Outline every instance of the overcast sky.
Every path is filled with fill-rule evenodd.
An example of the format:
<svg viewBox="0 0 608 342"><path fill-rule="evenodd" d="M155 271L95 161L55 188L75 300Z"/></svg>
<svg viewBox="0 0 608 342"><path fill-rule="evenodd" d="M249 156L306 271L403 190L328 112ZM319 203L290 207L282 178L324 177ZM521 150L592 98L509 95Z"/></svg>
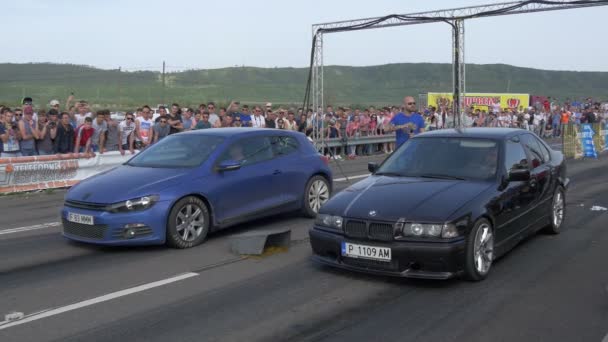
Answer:
<svg viewBox="0 0 608 342"><path fill-rule="evenodd" d="M261 1L229 0L161 0L2 0L3 21L2 37L3 47L0 62L49 62L82 64L105 68L160 70L164 59L170 72L190 68L218 68L239 65L266 67L308 67L311 41L311 25L317 23L483 4L501 1L483 0L271 0ZM605 41L607 7L497 17L471 20L466 22L466 62L481 64L502 63L520 66L555 70L608 71L608 46ZM325 36L325 64L361 66L395 63L437 62L448 63L451 58L451 32L448 24L439 23L334 34Z"/></svg>

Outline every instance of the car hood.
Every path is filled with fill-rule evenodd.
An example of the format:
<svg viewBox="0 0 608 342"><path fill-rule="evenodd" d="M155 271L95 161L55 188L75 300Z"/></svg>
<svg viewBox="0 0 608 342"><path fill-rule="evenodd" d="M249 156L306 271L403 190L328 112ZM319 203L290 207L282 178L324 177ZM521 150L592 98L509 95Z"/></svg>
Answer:
<svg viewBox="0 0 608 342"><path fill-rule="evenodd" d="M371 176L366 179L351 186L335 196L323 206L322 212L351 218L372 219L384 221L396 221L401 218L429 222L442 222L447 220L455 211L490 187L492 183L471 181L449 180L379 176Z"/></svg>
<svg viewBox="0 0 608 342"><path fill-rule="evenodd" d="M69 190L66 196L66 200L70 200L94 203L107 204L114 203L146 195L159 194L163 189L179 183L180 179L191 172L191 169L177 169L134 167L126 165L122 165L88 178L80 182Z"/></svg>

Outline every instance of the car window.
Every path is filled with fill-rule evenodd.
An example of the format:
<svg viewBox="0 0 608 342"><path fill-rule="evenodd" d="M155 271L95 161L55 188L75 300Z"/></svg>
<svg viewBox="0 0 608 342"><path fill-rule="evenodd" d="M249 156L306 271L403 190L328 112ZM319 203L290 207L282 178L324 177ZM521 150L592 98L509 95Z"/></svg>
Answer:
<svg viewBox="0 0 608 342"><path fill-rule="evenodd" d="M539 166L545 162L545 159L541 151L541 147L539 142L537 141L535 137L530 134L524 134L520 136L520 137L523 144L530 153L533 168Z"/></svg>
<svg viewBox="0 0 608 342"><path fill-rule="evenodd" d="M134 156L127 164L131 166L138 167L172 168L191 167L195 167L200 165L207 160L207 159L224 140L226 138L210 135L185 134L183 135L172 135L165 138Z"/></svg>
<svg viewBox="0 0 608 342"><path fill-rule="evenodd" d="M507 172L517 169L528 169L528 161L527 156L522 145L518 141L508 140L505 144L505 166Z"/></svg>
<svg viewBox="0 0 608 342"><path fill-rule="evenodd" d="M546 146L538 137L534 136L534 138L538 143L540 147L540 151L543 156L543 159L545 163L549 162L551 159L551 155L549 150Z"/></svg>
<svg viewBox="0 0 608 342"><path fill-rule="evenodd" d="M271 138L274 153L277 155L284 155L292 153L298 150L299 145L296 139L292 137L284 136L276 136Z"/></svg>
<svg viewBox="0 0 608 342"><path fill-rule="evenodd" d="M220 163L227 160L241 162L241 166L245 166L272 159L274 156L271 146L270 138L265 136L254 137L241 139L231 144L223 154L219 161Z"/></svg>
<svg viewBox="0 0 608 342"><path fill-rule="evenodd" d="M495 140L486 139L451 137L421 137L409 140L383 163L376 173L380 175L385 174L397 175L407 177L430 177L487 180L496 177L498 161L498 144Z"/></svg>

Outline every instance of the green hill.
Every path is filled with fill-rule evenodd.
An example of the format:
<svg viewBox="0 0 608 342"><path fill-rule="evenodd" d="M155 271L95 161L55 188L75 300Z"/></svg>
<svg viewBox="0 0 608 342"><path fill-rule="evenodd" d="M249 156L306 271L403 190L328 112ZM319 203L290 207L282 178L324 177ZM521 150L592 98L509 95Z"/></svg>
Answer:
<svg viewBox="0 0 608 342"><path fill-rule="evenodd" d="M153 105L165 102L177 102L183 105L192 105L211 100L222 103L235 99L251 104L269 101L279 104L300 104L303 98L308 68L269 68L239 67L205 70L192 70L166 74L166 87L163 91L161 73L148 71L136 72L122 72L118 70L104 70L80 65L38 63L34 64L0 64L0 103L16 105L23 96L31 96L39 106L54 98L64 101L72 91L78 99L86 99L97 107L108 107L114 109L128 109L146 103ZM451 91L451 64L393 64L365 67L329 66L324 69L326 102L336 105L389 104L399 103L404 95L443 91ZM560 99L589 97L604 98L608 92L608 72L586 72L550 71L501 65L467 65L467 92L513 92L552 96Z"/></svg>

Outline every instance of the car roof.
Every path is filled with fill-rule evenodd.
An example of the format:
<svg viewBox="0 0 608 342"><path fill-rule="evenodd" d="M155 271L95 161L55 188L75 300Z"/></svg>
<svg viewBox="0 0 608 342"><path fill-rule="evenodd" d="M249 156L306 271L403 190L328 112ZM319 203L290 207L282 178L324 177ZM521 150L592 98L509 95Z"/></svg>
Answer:
<svg viewBox="0 0 608 342"><path fill-rule="evenodd" d="M224 137L232 137L244 135L268 134L271 133L273 135L278 133L285 134L295 135L297 132L285 130L266 128L237 127L232 127L228 128L201 129L185 132L178 134L187 134L208 135Z"/></svg>
<svg viewBox="0 0 608 342"><path fill-rule="evenodd" d="M444 129L425 132L416 137L448 137L471 138L482 138L498 140L507 139L520 134L528 132L526 130L514 128L495 128L473 127L474 128L451 129Z"/></svg>

